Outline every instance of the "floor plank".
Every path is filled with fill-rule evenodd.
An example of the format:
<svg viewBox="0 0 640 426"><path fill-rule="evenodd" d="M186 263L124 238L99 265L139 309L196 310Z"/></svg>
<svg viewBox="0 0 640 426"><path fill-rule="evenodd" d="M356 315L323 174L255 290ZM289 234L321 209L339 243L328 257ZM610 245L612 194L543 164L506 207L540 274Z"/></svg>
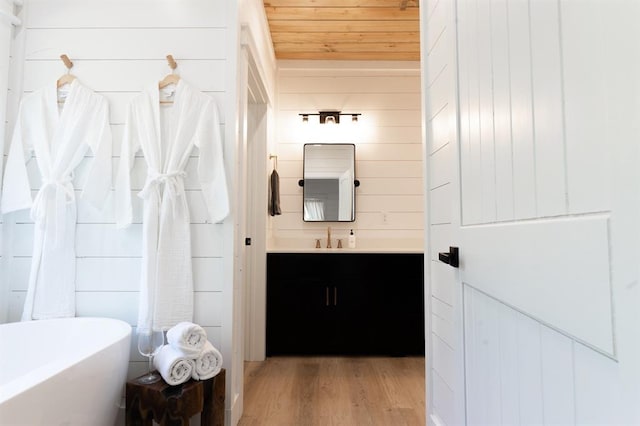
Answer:
<svg viewBox="0 0 640 426"><path fill-rule="evenodd" d="M423 357L402 357L394 358L372 357L272 357L262 362L245 362L244 413L238 426L389 426L425 426L425 365Z"/></svg>

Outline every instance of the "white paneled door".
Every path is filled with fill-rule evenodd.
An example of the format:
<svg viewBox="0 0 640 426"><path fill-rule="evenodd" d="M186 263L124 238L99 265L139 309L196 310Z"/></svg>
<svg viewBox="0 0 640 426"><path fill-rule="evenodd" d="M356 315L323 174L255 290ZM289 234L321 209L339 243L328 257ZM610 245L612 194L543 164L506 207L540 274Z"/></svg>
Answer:
<svg viewBox="0 0 640 426"><path fill-rule="evenodd" d="M426 363L428 420L431 425L457 425L465 423L463 311L462 299L463 295L458 270L438 260L439 251L447 251L450 246L458 246L460 219L458 165L457 120L455 34L455 10L453 1L434 0L421 5L422 25L421 31L423 51L422 61L424 95L426 134L425 154L427 159L426 188L426 204L427 231L425 239L429 247L425 268L429 275L425 300L427 355Z"/></svg>
<svg viewBox="0 0 640 426"><path fill-rule="evenodd" d="M602 1L596 0L439 0L422 5L426 140L430 261L428 336L428 417L430 424L640 424L640 315L640 293L638 281L640 222L639 124L640 120L640 34L635 23L640 16L640 4L631 0ZM449 252L449 246L459 246L460 264L457 269L439 260L439 252Z"/></svg>

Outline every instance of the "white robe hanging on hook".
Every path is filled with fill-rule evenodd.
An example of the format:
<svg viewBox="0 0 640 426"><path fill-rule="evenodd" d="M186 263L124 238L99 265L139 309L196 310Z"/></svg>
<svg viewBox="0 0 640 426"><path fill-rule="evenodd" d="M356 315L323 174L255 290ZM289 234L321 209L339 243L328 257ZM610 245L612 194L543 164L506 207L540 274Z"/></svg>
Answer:
<svg viewBox="0 0 640 426"><path fill-rule="evenodd" d="M112 172L111 160L112 146L108 104L104 97L85 87L75 78L67 77L62 85L54 81L48 86L25 96L21 103L12 139L4 177L1 206L2 213L30 208L34 226L34 237L31 269L22 319L25 320L75 316L75 238L77 210L74 183L74 172L81 162L89 163L88 170L81 197L98 208L102 207L110 191ZM40 182L31 187L26 165L27 161L35 161L41 178ZM58 86L63 86L63 102L59 96ZM93 158L84 158L88 150L92 152ZM36 196L32 199L31 189L38 190Z"/></svg>
<svg viewBox="0 0 640 426"><path fill-rule="evenodd" d="M192 277L190 220L185 191L186 166L194 146L199 148L197 177L211 223L220 222L229 213L229 206L217 107L212 98L194 89L180 79L175 80L170 102L162 102L162 89L155 83L133 99L129 105L119 169L116 181L116 222L119 227L128 226L132 220L131 187L131 172L136 151L141 150L147 165L147 179L138 196L144 200L143 227L143 265L141 277L138 332L171 327L180 321L193 321L193 281Z"/></svg>

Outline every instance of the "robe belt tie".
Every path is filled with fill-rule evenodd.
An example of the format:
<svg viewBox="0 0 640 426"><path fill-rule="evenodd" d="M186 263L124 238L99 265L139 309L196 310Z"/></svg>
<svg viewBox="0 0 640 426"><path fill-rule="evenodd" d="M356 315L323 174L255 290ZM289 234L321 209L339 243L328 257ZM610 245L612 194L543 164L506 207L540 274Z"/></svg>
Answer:
<svg viewBox="0 0 640 426"><path fill-rule="evenodd" d="M173 218L177 217L178 200L184 212L188 211L186 200L184 193L184 178L187 172L181 171L166 173L149 172L144 187L138 194L140 198L148 200L154 190L158 200L162 200L162 195L160 188L164 183L164 196L168 198L172 205L173 213Z"/></svg>
<svg viewBox="0 0 640 426"><path fill-rule="evenodd" d="M33 221L41 227L45 227L54 226L54 247L58 247L61 245L66 233L66 205L75 202L75 194L72 182L73 176L68 175L58 179L43 179L43 183L34 200L31 210L31 217ZM47 218L47 214L49 207L50 194L53 195L55 202L55 207L53 219L53 224Z"/></svg>

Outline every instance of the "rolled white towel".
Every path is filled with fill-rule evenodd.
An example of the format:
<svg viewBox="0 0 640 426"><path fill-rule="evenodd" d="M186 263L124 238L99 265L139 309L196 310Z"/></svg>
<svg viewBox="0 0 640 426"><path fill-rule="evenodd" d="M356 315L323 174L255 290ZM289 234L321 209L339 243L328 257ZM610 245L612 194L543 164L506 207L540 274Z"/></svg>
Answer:
<svg viewBox="0 0 640 426"><path fill-rule="evenodd" d="M215 376L219 373L222 367L223 360L222 355L208 340L201 354L194 360L195 364L195 368L193 369L192 376L195 380L205 380Z"/></svg>
<svg viewBox="0 0 640 426"><path fill-rule="evenodd" d="M194 361L186 357L178 350L170 345L163 345L153 359L153 363L158 372L159 372L167 384L174 386L188 381L192 376L194 368Z"/></svg>
<svg viewBox="0 0 640 426"><path fill-rule="evenodd" d="M206 331L200 326L190 322L181 322L176 325L167 331L167 342L176 349L179 349L186 357L194 358L198 356L202 351L207 340Z"/></svg>

